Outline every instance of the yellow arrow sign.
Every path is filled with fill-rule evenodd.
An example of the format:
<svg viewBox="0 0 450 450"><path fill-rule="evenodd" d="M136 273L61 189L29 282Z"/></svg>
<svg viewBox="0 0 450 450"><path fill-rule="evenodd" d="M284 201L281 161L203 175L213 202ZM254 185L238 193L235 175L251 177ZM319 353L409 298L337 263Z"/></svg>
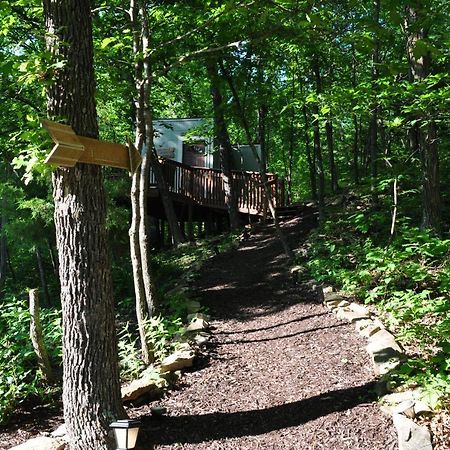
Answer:
<svg viewBox="0 0 450 450"><path fill-rule="evenodd" d="M129 173L134 173L141 163L141 157L138 151L131 142L127 139L127 146L110 142L94 139L77 135L70 126L61 124L47 120L42 120L42 125L48 132L55 144L45 163L66 167L73 167L77 162L128 169Z"/></svg>

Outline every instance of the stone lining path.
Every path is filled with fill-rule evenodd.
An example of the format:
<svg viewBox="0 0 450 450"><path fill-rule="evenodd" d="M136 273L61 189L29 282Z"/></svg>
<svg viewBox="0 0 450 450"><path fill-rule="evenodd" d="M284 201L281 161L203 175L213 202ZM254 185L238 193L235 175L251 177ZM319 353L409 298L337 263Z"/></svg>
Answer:
<svg viewBox="0 0 450 450"><path fill-rule="evenodd" d="M184 375L178 390L171 392L157 403L167 408L167 414L160 418L149 416L149 405L132 410L133 415L144 415L139 449L321 449L336 450L353 449L382 450L397 449L397 438L390 418L381 412L373 390L374 378L371 361L365 350L366 340L356 334L352 325L339 320L324 307L317 296L304 286L295 284L285 266L280 244L273 236L273 227L262 227L259 231L242 244L237 251L219 255L209 262L196 286L203 305L208 306L212 318L213 336L197 366ZM295 219L284 226L293 246L301 244L305 232L311 224L311 217L304 222Z"/></svg>

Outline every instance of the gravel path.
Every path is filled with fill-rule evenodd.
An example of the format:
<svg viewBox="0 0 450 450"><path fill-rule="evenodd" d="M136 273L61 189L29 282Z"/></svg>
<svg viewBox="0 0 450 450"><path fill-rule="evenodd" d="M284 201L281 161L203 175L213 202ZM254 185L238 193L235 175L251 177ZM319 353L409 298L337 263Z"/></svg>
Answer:
<svg viewBox="0 0 450 450"><path fill-rule="evenodd" d="M185 374L182 384L159 402L168 408L168 414L161 418L146 416L139 441L142 449L321 449L336 450L351 449L384 450L397 448L396 438L390 418L384 416L376 404L373 386L374 379L369 359L364 349L365 342L354 331L352 326L338 320L326 310L306 288L294 284L287 274L280 244L273 236L273 227L263 227L242 244L238 250L215 257L204 270L197 286L202 303L208 307L212 317L213 337L206 351L208 356L199 360L199 367ZM304 223L297 218L283 225L293 245L300 245L311 220Z"/></svg>

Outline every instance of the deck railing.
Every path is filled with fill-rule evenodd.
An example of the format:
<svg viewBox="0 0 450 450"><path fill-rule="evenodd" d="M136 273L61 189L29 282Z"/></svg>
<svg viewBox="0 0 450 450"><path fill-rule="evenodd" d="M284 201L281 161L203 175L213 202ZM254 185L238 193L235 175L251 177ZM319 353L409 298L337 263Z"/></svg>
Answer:
<svg viewBox="0 0 450 450"><path fill-rule="evenodd" d="M165 180L171 193L185 198L203 206L222 209L226 208L224 186L221 170L199 167L194 167L171 160L160 158ZM233 186L236 192L238 207L241 212L252 214L264 214L267 210L267 201L260 173L254 172L233 171ZM282 183L275 174L267 173L268 183L276 206L281 206L283 202L283 194ZM156 180L151 170L150 181L150 186L156 186Z"/></svg>

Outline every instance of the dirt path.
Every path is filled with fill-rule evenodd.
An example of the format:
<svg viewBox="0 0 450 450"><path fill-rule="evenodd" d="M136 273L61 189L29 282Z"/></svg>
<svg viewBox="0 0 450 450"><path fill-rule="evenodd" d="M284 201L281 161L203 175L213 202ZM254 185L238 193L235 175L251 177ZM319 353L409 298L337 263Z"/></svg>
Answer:
<svg viewBox="0 0 450 450"><path fill-rule="evenodd" d="M203 303L210 309L214 334L203 368L185 374L179 390L172 392L159 403L167 407L168 413L163 418L144 417L140 448L171 449L362 449L379 450L396 449L396 439L390 419L383 416L375 402L372 386L374 380L364 341L353 331L353 327L337 320L315 299L313 294L292 283L286 273L279 243L273 237L273 229L263 228L235 252L216 256L204 271L197 287ZM293 221L285 225L292 243L301 241L302 221Z"/></svg>

